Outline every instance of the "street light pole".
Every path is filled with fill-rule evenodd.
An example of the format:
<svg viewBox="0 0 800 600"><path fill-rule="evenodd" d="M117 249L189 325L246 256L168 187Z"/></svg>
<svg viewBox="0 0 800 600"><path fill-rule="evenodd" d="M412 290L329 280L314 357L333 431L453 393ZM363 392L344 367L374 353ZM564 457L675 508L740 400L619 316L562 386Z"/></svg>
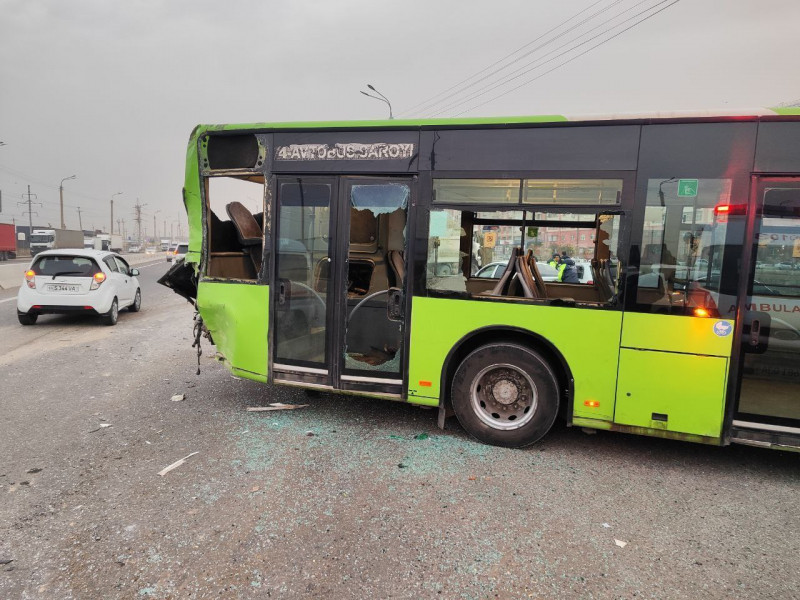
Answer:
<svg viewBox="0 0 800 600"><path fill-rule="evenodd" d="M389 100L382 94L370 84L368 84L367 87L379 96L375 96L363 91L361 91L362 94L371 98L384 102L388 105L389 109L389 120L394 120L391 104Z"/></svg>
<svg viewBox="0 0 800 600"><path fill-rule="evenodd" d="M119 192L112 194L110 203L111 213L111 230L110 232L113 236L114 224L114 212L113 208L114 204L114 199L113 201L114 196L123 194L121 193L123 192Z"/></svg>
<svg viewBox="0 0 800 600"><path fill-rule="evenodd" d="M68 180L75 179L77 175L72 175L72 176L62 179L59 187L60 193L60 209L61 225L61 229L66 229L64 218L63 190L63 183Z"/></svg>
<svg viewBox="0 0 800 600"><path fill-rule="evenodd" d="M153 212L154 226L153 231L154 241L157 240L158 236L157 225L156 218L156 214L162 210L157 210Z"/></svg>

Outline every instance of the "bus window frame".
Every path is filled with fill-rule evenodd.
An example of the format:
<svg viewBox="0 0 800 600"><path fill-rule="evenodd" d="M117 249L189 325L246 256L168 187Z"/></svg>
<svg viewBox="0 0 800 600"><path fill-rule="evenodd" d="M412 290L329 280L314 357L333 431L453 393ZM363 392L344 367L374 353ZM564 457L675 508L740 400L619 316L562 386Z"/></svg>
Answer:
<svg viewBox="0 0 800 600"><path fill-rule="evenodd" d="M517 171L449 171L421 171L415 234L414 238L414 256L413 295L425 297L443 297L473 301L505 302L527 304L537 303L558 304L564 302L558 299L530 299L510 297L481 297L457 292L447 293L428 289L426 274L430 219L430 211L447 209L465 212L492 212L521 211L534 214L538 212L573 214L611 214L620 216L619 242L617 252L622 265L616 302L595 304L577 303L573 307L580 308L623 311L626 304L626 293L627 271L630 265L631 239L637 181L637 171L537 171L533 170ZM433 183L435 179L563 179L621 179L623 183L619 204L587 205L523 203L521 194L517 204L433 203ZM535 222L524 219L524 225ZM550 223L568 224L573 222L551 222Z"/></svg>
<svg viewBox="0 0 800 600"><path fill-rule="evenodd" d="M201 263L200 267L201 281L220 283L234 283L250 285L269 285L269 277L264 274L268 275L270 266L267 262L268 249L266 245L269 239L268 234L271 210L266 207L271 206L270 179L261 169L230 169L224 170L207 171L199 173L202 211L202 240ZM261 176L263 180L262 207L262 267L255 279L246 279L216 276L209 275L208 270L210 266L211 251L210 204L208 180L212 178L233 178L238 179L251 178Z"/></svg>

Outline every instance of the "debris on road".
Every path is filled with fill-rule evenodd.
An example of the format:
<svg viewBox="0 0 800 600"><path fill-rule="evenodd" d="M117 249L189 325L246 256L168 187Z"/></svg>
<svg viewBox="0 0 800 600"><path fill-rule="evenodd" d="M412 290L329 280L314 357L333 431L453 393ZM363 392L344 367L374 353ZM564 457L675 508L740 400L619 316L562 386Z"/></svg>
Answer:
<svg viewBox="0 0 800 600"><path fill-rule="evenodd" d="M179 402L185 400L185 394L177 394L172 396L171 401L174 402Z"/></svg>
<svg viewBox="0 0 800 600"><path fill-rule="evenodd" d="M316 434L314 432L309 430L304 434L308 437L312 437Z"/></svg>
<svg viewBox="0 0 800 600"><path fill-rule="evenodd" d="M27 474L34 474L39 473L44 469L40 468L31 468L26 471Z"/></svg>
<svg viewBox="0 0 800 600"><path fill-rule="evenodd" d="M199 453L198 452L194 452L171 464L157 474L162 477L172 470L179 467L189 458Z"/></svg>
<svg viewBox="0 0 800 600"><path fill-rule="evenodd" d="M0 565L6 565L11 563L15 559L8 559L2 558L4 559L0 559Z"/></svg>
<svg viewBox="0 0 800 600"><path fill-rule="evenodd" d="M106 423L101 423L97 428L90 431L87 433L93 433L102 429L109 428L113 425Z"/></svg>
<svg viewBox="0 0 800 600"><path fill-rule="evenodd" d="M624 548L627 544L627 542L616 539L614 539L615 544L619 547L622 548Z"/></svg>
<svg viewBox="0 0 800 600"><path fill-rule="evenodd" d="M471 476L469 476L469 480L472 481L478 480L477 479L477 477L473 475Z"/></svg>
<svg viewBox="0 0 800 600"><path fill-rule="evenodd" d="M309 406L308 404L297 404L271 403L267 406L259 407L247 407L246 410L248 412L262 412L266 411L289 410L297 409L302 408Z"/></svg>
<svg viewBox="0 0 800 600"><path fill-rule="evenodd" d="M605 528L611 528L611 525L607 523L603 523L602 526Z"/></svg>
<svg viewBox="0 0 800 600"><path fill-rule="evenodd" d="M424 440L429 438L429 435L426 433L421 433L415 436L416 441L417 440Z"/></svg>

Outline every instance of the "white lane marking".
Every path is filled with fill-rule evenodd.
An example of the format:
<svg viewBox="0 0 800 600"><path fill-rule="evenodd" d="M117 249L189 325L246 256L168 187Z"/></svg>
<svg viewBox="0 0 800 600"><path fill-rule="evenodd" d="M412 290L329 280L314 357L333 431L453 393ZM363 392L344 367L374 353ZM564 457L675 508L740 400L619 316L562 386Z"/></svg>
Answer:
<svg viewBox="0 0 800 600"><path fill-rule="evenodd" d="M3 303L8 302L13 300L17 300L17 296L9 298L1 300L0 299L0 303Z"/></svg>
<svg viewBox="0 0 800 600"><path fill-rule="evenodd" d="M143 268L147 268L152 266L156 266L160 264L164 264L165 265L170 264L165 261L163 262L157 262L140 266L135 265L131 265L131 268L141 269Z"/></svg>

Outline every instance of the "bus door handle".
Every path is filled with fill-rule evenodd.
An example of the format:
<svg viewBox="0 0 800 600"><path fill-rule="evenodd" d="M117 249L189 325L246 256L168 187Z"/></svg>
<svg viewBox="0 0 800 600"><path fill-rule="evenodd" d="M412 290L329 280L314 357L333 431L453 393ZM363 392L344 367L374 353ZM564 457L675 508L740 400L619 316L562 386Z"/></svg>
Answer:
<svg viewBox="0 0 800 600"><path fill-rule="evenodd" d="M404 297L403 290L399 288L390 288L388 291L387 314L388 319L392 321L404 321Z"/></svg>
<svg viewBox="0 0 800 600"><path fill-rule="evenodd" d="M761 324L760 319L754 319L751 324L750 331L749 342L751 346L758 346L760 340Z"/></svg>
<svg viewBox="0 0 800 600"><path fill-rule="evenodd" d="M277 304L280 306L284 306L286 303L286 298L288 286L288 282L285 280L278 280L278 297Z"/></svg>

